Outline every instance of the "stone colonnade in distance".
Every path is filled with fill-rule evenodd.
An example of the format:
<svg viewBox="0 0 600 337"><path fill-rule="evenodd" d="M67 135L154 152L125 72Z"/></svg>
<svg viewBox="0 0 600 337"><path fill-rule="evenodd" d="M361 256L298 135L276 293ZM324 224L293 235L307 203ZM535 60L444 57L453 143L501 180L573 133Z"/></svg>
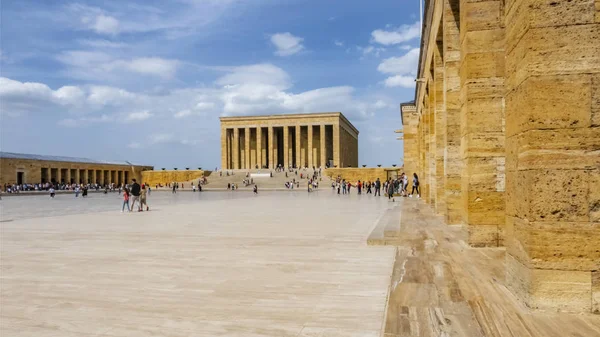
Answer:
<svg viewBox="0 0 600 337"><path fill-rule="evenodd" d="M141 173L145 170L152 170L153 168L149 166L145 166L121 164L94 163L90 162L45 160L46 159L26 159L28 155L24 155L24 158L19 158L19 154L14 154L10 153L10 158L0 157L1 174L0 185L12 184L61 183L98 183L102 185L112 183L117 184L130 183L134 178L141 182ZM46 156L39 156L42 158Z"/></svg>
<svg viewBox="0 0 600 337"><path fill-rule="evenodd" d="M468 243L475 247L506 247L506 286L529 307L600 313L600 100L600 1L586 0L545 2L534 0L513 1L503 0L434 0L427 2L415 101L401 106L404 129L405 167L407 172L416 172L421 180L421 197L451 224L464 224L468 229Z"/></svg>
<svg viewBox="0 0 600 337"><path fill-rule="evenodd" d="M221 117L221 167L227 169L241 169L274 168L280 165L284 167L325 167L327 163L337 167L358 167L358 131L340 112L329 113L289 114L263 116Z"/></svg>

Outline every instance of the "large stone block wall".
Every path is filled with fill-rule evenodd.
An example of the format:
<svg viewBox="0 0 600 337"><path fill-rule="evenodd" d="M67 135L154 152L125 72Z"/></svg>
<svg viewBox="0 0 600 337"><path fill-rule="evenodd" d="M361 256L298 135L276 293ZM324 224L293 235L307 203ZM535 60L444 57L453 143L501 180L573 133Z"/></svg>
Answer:
<svg viewBox="0 0 600 337"><path fill-rule="evenodd" d="M600 65L600 22L597 15L597 1L589 0L545 2L525 0L507 2L505 10L506 30L506 86L507 188L506 211L507 244L506 279L508 287L532 308L549 308L573 311L592 311L600 314L598 275L600 265L600 126L598 122Z"/></svg>
<svg viewBox="0 0 600 337"><path fill-rule="evenodd" d="M205 175L205 170L151 170L142 172L142 182L152 186L159 184L165 185L174 182L180 182L196 181L201 178Z"/></svg>
<svg viewBox="0 0 600 337"><path fill-rule="evenodd" d="M465 224L469 234L468 244L477 247L506 246L506 287L529 307L549 309L600 313L600 156L600 0L562 0L554 1L526 0L436 0L428 3L415 102L417 124L414 132L416 139L412 145L405 141L405 163L414 162L421 179L422 198L444 216L448 224ZM406 138L407 123L403 120Z"/></svg>
<svg viewBox="0 0 600 337"><path fill-rule="evenodd" d="M378 178L382 181L387 180L388 172L400 173L403 172L403 168L381 168L329 168L324 170L323 174L335 180L339 176L343 179L355 183L359 180L362 182L367 181L374 181Z"/></svg>

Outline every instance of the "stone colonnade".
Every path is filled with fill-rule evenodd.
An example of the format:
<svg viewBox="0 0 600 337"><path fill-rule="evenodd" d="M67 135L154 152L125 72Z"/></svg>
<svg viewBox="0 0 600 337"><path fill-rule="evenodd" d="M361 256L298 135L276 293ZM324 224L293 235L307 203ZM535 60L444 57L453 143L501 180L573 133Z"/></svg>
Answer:
<svg viewBox="0 0 600 337"><path fill-rule="evenodd" d="M241 117L221 117L221 167L228 169L274 168L280 165L284 167L324 167L328 164L339 167L358 167L358 131L340 113L285 115Z"/></svg>
<svg viewBox="0 0 600 337"><path fill-rule="evenodd" d="M582 0L545 2L534 0L513 1L505 0L436 0L428 2L415 103L402 105L406 172L417 172L421 181L421 196L450 224L467 225L469 245L477 247L506 247L506 286L530 307L577 311L600 312L600 161L600 1Z"/></svg>
<svg viewBox="0 0 600 337"><path fill-rule="evenodd" d="M51 160L17 158L0 158L1 175L0 184L11 184L62 183L79 183L120 184L131 182L134 178L141 182L141 173L145 170L151 170L153 167L143 166L136 166L113 164L100 164L80 162L55 161Z"/></svg>

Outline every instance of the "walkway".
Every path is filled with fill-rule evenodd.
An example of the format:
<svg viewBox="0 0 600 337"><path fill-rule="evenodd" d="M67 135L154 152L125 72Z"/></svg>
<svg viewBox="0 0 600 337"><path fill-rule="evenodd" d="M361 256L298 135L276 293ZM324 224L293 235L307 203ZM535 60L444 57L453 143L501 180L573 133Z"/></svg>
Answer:
<svg viewBox="0 0 600 337"><path fill-rule="evenodd" d="M200 199L192 193L178 194L179 203L166 202L170 194L151 194L155 202L153 212L119 214L119 198L115 195L103 202L100 195L84 200L62 195L56 199L32 197L15 197L2 207L13 207L18 199L40 213L53 209L51 218L18 218L2 223L0 273L1 290L0 335L13 337L166 336L380 336L395 252L394 247L367 247L365 240L378 218L392 203L369 196L339 196L326 189L312 194L279 192L263 193L256 197L246 192L238 198L220 197L220 192L206 193ZM86 213L84 204L115 203L114 211L107 212L95 208L93 214ZM60 215L60 207L80 202L78 214Z"/></svg>
<svg viewBox="0 0 600 337"><path fill-rule="evenodd" d="M470 248L465 242L467 238L466 229L459 226L448 226L438 217L433 214L430 207L420 200L409 198L396 198L398 206L385 213L368 239L369 244L398 246L384 328L386 337L414 336L507 337L561 337L570 336L585 337L600 336L600 315L585 314L579 315L563 313L532 311L517 301L504 285L504 248Z"/></svg>

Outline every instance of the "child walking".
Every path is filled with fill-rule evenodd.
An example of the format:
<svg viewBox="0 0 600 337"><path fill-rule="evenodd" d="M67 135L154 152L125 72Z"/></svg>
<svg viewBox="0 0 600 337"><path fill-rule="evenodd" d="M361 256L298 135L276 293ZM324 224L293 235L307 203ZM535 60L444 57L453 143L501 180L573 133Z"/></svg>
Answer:
<svg viewBox="0 0 600 337"><path fill-rule="evenodd" d="M124 212L125 206L127 206L127 209L129 213L131 210L129 206L129 191L126 187L123 192L123 202L122 211L120 212Z"/></svg>

